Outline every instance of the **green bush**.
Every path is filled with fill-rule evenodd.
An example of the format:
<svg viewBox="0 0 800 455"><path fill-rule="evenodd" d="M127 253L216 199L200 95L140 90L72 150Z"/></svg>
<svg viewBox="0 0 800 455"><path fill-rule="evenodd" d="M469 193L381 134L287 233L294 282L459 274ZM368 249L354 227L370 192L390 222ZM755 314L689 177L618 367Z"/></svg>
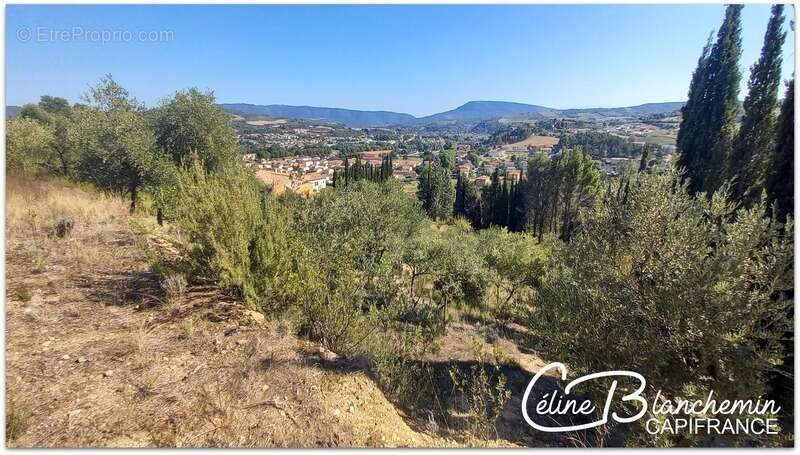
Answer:
<svg viewBox="0 0 800 455"><path fill-rule="evenodd" d="M425 329L420 327L415 330L411 327L404 333L395 333L390 336L381 339L382 345L373 349L375 369L381 386L388 396L396 402L413 411L434 411L440 415L444 415L443 396L438 387L434 370L431 365L421 360L422 356L430 350L436 349L435 337L429 335Z"/></svg>
<svg viewBox="0 0 800 455"><path fill-rule="evenodd" d="M569 363L575 374L620 369L640 372L655 390L662 389L667 396L694 399L706 396L710 389L721 399L757 398L766 392L767 375L781 358L780 336L791 328L785 315L793 302L774 299L778 291L792 286L793 241L779 234L774 221L762 217L763 207L736 212L722 192L710 198L690 196L674 174L640 175L629 182L619 182L617 188L610 188L595 209L587 214L583 230L555 253L554 265L547 280L536 295L530 315L530 328L540 339L546 358Z"/></svg>
<svg viewBox="0 0 800 455"><path fill-rule="evenodd" d="M479 231L478 238L479 251L484 260L489 271L491 292L487 292L487 300L496 318L507 322L521 318L523 302L529 300L542 281L549 261L549 247L538 244L532 234L510 232L503 228L495 227Z"/></svg>
<svg viewBox="0 0 800 455"><path fill-rule="evenodd" d="M503 353L496 349L490 355L484 354L484 345L472 337L470 343L477 361L466 370L460 370L455 366L451 366L449 372L453 385L455 394L463 400L464 406L470 431L482 438L497 438L495 425L511 395L511 391L507 386L507 377L499 370L503 360Z"/></svg>
<svg viewBox="0 0 800 455"><path fill-rule="evenodd" d="M424 223L424 216L417 203L394 182L383 183L358 182L345 188L325 191L311 200L292 199L290 205L295 216L291 225L296 270L302 286L292 293L303 318L304 327L311 337L320 340L333 350L342 354L366 354L373 358L377 338L384 337L389 332L407 330L408 298L400 282L403 252L413 244L410 240L418 236ZM436 326L436 318L416 318L415 323L428 327Z"/></svg>
<svg viewBox="0 0 800 455"><path fill-rule="evenodd" d="M180 174L169 211L187 246L190 259L188 267L194 276L204 277L218 282L222 287L231 290L252 305L264 309L279 302L282 291L280 283L289 280L291 275L289 259L291 253L285 231L287 219L282 208L241 163L230 163L213 172L207 171L199 160L193 160Z"/></svg>
<svg viewBox="0 0 800 455"><path fill-rule="evenodd" d="M487 270L484 259L479 253L478 238L468 227L456 225L457 226L446 226L444 232L438 233L428 232L414 240L410 247L405 251L404 262L410 270L410 286L415 305L421 301L432 303L444 313L450 308L459 308L463 306L479 307L483 301L488 282ZM425 289L417 290L411 284L422 283L428 285L427 296Z"/></svg>
<svg viewBox="0 0 800 455"><path fill-rule="evenodd" d="M47 163L49 152L55 139L55 132L52 128L35 120L19 117L6 122L6 169L16 171L29 172L41 167Z"/></svg>

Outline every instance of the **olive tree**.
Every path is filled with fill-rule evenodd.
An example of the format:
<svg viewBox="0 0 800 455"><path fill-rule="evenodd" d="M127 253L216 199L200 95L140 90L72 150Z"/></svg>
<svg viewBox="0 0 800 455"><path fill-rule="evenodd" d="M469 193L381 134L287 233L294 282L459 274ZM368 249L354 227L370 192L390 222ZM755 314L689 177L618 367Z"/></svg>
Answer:
<svg viewBox="0 0 800 455"><path fill-rule="evenodd" d="M70 139L79 151L77 170L78 177L102 188L119 191L130 194L132 212L136 209L139 193L142 189L159 185L168 168L168 163L163 153L158 151L153 134L144 117L144 108L109 75L92 88L86 98L90 105L77 107L73 110L69 133Z"/></svg>
<svg viewBox="0 0 800 455"><path fill-rule="evenodd" d="M579 373L621 369L639 372L647 379L651 393L660 388L667 395L696 400L713 390L719 398L756 398L767 391L767 374L781 361L780 339L789 328L786 315L793 302L775 297L793 286L793 238L780 235L773 220L762 217L763 207L736 211L722 190L711 198L691 196L674 174L652 175L642 173L609 189L594 209L586 214L583 230L555 252L552 270L531 305L530 326L550 360L566 362Z"/></svg>
<svg viewBox="0 0 800 455"><path fill-rule="evenodd" d="M69 139L68 131L72 120L72 108L66 99L47 95L43 95L38 104L26 104L20 113L20 117L35 120L53 130L53 139L46 149L46 155L41 167L49 172L67 177L73 177L77 158L77 149Z"/></svg>
<svg viewBox="0 0 800 455"><path fill-rule="evenodd" d="M175 163L179 165L188 159L192 154L196 154L207 168L214 169L227 160L238 158L238 146L235 132L231 124L230 117L216 104L213 92L202 92L195 88L179 91L150 112L149 117L158 147L169 154Z"/></svg>
<svg viewBox="0 0 800 455"><path fill-rule="evenodd" d="M397 183L391 181L383 184L361 182L342 188L327 190L310 200L295 199L293 205L296 212L292 229L296 236L293 250L302 284L293 298L306 323L306 328L312 337L320 339L333 349L345 353L359 352L379 335L386 335L389 330L398 329L397 322L405 317L408 303L400 282L403 252L423 227L424 215L419 206Z"/></svg>
<svg viewBox="0 0 800 455"><path fill-rule="evenodd" d="M549 258L548 248L538 243L530 233L513 233L504 228L493 227L478 232L478 242L480 253L490 271L491 283L494 292L489 292L496 316L513 318L518 316L518 307L517 303L529 299L544 277Z"/></svg>
<svg viewBox="0 0 800 455"><path fill-rule="evenodd" d="M55 139L55 132L52 127L30 118L20 117L6 121L6 169L24 172L29 172L44 165L49 155L49 151Z"/></svg>

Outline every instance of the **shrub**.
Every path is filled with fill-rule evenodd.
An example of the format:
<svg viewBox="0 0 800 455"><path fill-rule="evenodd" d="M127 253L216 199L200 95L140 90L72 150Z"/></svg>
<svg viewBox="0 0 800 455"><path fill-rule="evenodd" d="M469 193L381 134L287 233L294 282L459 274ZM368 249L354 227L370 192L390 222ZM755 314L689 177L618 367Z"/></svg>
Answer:
<svg viewBox="0 0 800 455"><path fill-rule="evenodd" d="M340 354L360 353L375 357L374 353L366 352L376 345L375 338L385 336L387 332L408 330L403 319L408 316L408 299L399 281L404 251L423 226L424 216L415 201L394 182L383 183L359 182L346 187L323 192L311 200L292 200L291 205L295 216L291 225L293 261L296 289L287 289L290 301L296 302L303 317L306 332ZM425 318L419 318L414 322L425 325Z"/></svg>
<svg viewBox="0 0 800 455"><path fill-rule="evenodd" d="M434 410L443 415L444 411L441 394L435 379L435 373L431 365L421 360L425 353L436 348L433 336L427 336L422 328L415 330L411 329L402 334L384 338L382 345L376 350L373 346L375 368L381 387L392 400L413 411L425 410L430 411Z"/></svg>
<svg viewBox="0 0 800 455"><path fill-rule="evenodd" d="M470 341L477 361L465 371L459 370L455 365L451 367L449 372L457 396L463 400L464 406L470 431L483 438L497 437L495 423L500 416L504 407L511 395L511 391L507 387L507 379L498 366L502 363L502 353L498 350L493 351L489 359L485 353L483 345L473 337Z"/></svg>
<svg viewBox="0 0 800 455"><path fill-rule="evenodd" d="M194 317L187 317L181 321L179 326L181 330L182 334L184 338L188 339L192 338L196 331L196 325Z"/></svg>
<svg viewBox="0 0 800 455"><path fill-rule="evenodd" d="M299 330L337 353L345 355L362 354L375 359L380 344L377 340L390 332L406 332L413 324L426 326L428 335L441 330L440 316L410 307L399 278L402 268L402 257L409 240L417 236L423 223L424 216L415 201L394 182L382 184L360 182L342 189L330 189L309 200L301 198L275 198L264 189L240 163L231 163L211 172L195 159L182 171L175 191L171 191L169 211L187 244L189 255L188 272L211 279L263 310L293 310L299 317Z"/></svg>
<svg viewBox="0 0 800 455"><path fill-rule="evenodd" d="M445 313L449 307L458 307L462 305L479 306L483 300L489 278L483 257L479 254L478 239L473 233L466 229L461 229L456 226L450 226L440 233L427 233L410 242L404 254L404 263L410 268L412 295L416 302L430 300ZM427 297L419 293L415 295L414 285L421 281L431 285L431 290Z"/></svg>
<svg viewBox="0 0 800 455"><path fill-rule="evenodd" d="M74 220L70 218L62 218L55 223L54 230L54 235L58 238L63 238L71 234L74 226Z"/></svg>
<svg viewBox="0 0 800 455"><path fill-rule="evenodd" d="M545 355L554 360L568 361L575 373L622 369L640 372L655 390L663 389L665 395L694 399L706 396L710 389L721 399L738 399L761 396L766 390L766 377L782 356L779 340L789 328L785 312L792 302L774 299L778 291L792 286L792 239L778 235L776 223L761 216L762 206L736 212L722 191L710 198L690 196L674 175L640 175L629 182L619 182L588 215L582 231L556 252L552 270L533 302L529 327L541 338Z"/></svg>
<svg viewBox="0 0 800 455"><path fill-rule="evenodd" d="M180 174L169 211L187 243L190 258L188 268L195 275L212 279L225 288L229 289L253 306L264 308L274 301L275 283L281 274L280 266L286 263L283 259L289 255L283 230L285 219L278 205L246 168L239 163L232 162L213 172L208 172L196 158Z"/></svg>
<svg viewBox="0 0 800 455"><path fill-rule="evenodd" d="M47 163L50 151L55 140L55 131L49 126L35 120L22 117L17 117L6 122L6 167L10 170L25 172L30 172L42 167Z"/></svg>
<svg viewBox="0 0 800 455"><path fill-rule="evenodd" d="M494 292L487 293L487 298L492 304L496 317L506 321L517 319L522 312L518 303L530 299L543 279L549 259L549 249L537 243L533 236L527 233L512 233L503 228L494 227L480 231L478 239L479 251L490 271L489 278Z"/></svg>

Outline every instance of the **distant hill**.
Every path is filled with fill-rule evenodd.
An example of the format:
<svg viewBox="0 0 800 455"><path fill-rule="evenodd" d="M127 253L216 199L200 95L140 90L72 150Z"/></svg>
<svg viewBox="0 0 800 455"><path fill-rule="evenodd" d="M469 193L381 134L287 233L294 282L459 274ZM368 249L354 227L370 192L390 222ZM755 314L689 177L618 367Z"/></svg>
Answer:
<svg viewBox="0 0 800 455"><path fill-rule="evenodd" d="M274 105L257 105L242 103L219 104L226 112L244 117L264 116L278 118L314 120L336 123L355 128L372 127L442 125L451 125L472 127L482 122L504 118L537 120L551 118L571 118L589 120L600 120L608 118L642 118L655 114L673 112L679 110L684 102L649 103L636 106L608 108L559 109L522 103L495 101L470 101L452 110L423 117L417 118L409 114L386 111L365 111L335 108L304 106Z"/></svg>
<svg viewBox="0 0 800 455"><path fill-rule="evenodd" d="M576 109L569 109L558 111L566 117L590 117L594 118L601 117L646 117L650 115L677 111L683 106L684 102L666 102L664 103L647 103L636 106L613 108L598 108Z"/></svg>
<svg viewBox="0 0 800 455"><path fill-rule="evenodd" d="M6 118L9 119L15 116L21 112L22 108L21 106L17 106L11 105L6 107Z"/></svg>
<svg viewBox="0 0 800 455"><path fill-rule="evenodd" d="M320 120L335 123L340 123L352 127L376 127L408 124L416 120L414 115L384 111L365 111L345 109L304 106L272 105L257 105L241 103L219 105L227 112L245 117L256 116L263 116L294 119Z"/></svg>
<svg viewBox="0 0 800 455"><path fill-rule="evenodd" d="M448 111L417 119L418 123L428 123L441 121L462 120L472 120L479 121L496 118L524 116L529 115L534 116L543 112L553 111L549 108L535 105L511 102L489 101L470 101L455 109Z"/></svg>

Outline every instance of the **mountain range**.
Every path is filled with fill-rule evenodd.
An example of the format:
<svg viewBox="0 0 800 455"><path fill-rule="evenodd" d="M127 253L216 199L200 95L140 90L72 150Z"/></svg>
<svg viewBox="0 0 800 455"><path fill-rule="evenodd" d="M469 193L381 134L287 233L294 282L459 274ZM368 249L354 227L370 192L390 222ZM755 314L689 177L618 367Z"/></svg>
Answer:
<svg viewBox="0 0 800 455"><path fill-rule="evenodd" d="M406 126L455 123L466 122L470 123L502 118L525 119L569 118L591 120L611 118L640 118L655 114L667 113L677 111L683 106L683 102L649 103L635 106L611 108L557 109L542 106L521 103L497 101L470 101L455 109L423 117L415 117L409 114L386 111L369 111L322 107L279 105L258 105L243 103L224 103L219 106L228 113L248 118L257 116L295 119L316 120L342 124L354 128L373 127Z"/></svg>
<svg viewBox="0 0 800 455"><path fill-rule="evenodd" d="M478 124L483 121L500 119L539 120L551 118L568 118L586 120L598 120L616 118L642 118L652 115L677 111L683 106L684 102L648 103L635 106L611 108L558 109L529 104L498 101L471 101L451 110L423 117L416 117L409 114L386 111L370 111L323 107L280 105L259 105L243 103L223 103L219 106L228 113L248 118L255 117L266 117L311 120L342 124L349 127L357 128L374 127ZM15 115L22 109L18 106L6 106L6 114L9 118Z"/></svg>

